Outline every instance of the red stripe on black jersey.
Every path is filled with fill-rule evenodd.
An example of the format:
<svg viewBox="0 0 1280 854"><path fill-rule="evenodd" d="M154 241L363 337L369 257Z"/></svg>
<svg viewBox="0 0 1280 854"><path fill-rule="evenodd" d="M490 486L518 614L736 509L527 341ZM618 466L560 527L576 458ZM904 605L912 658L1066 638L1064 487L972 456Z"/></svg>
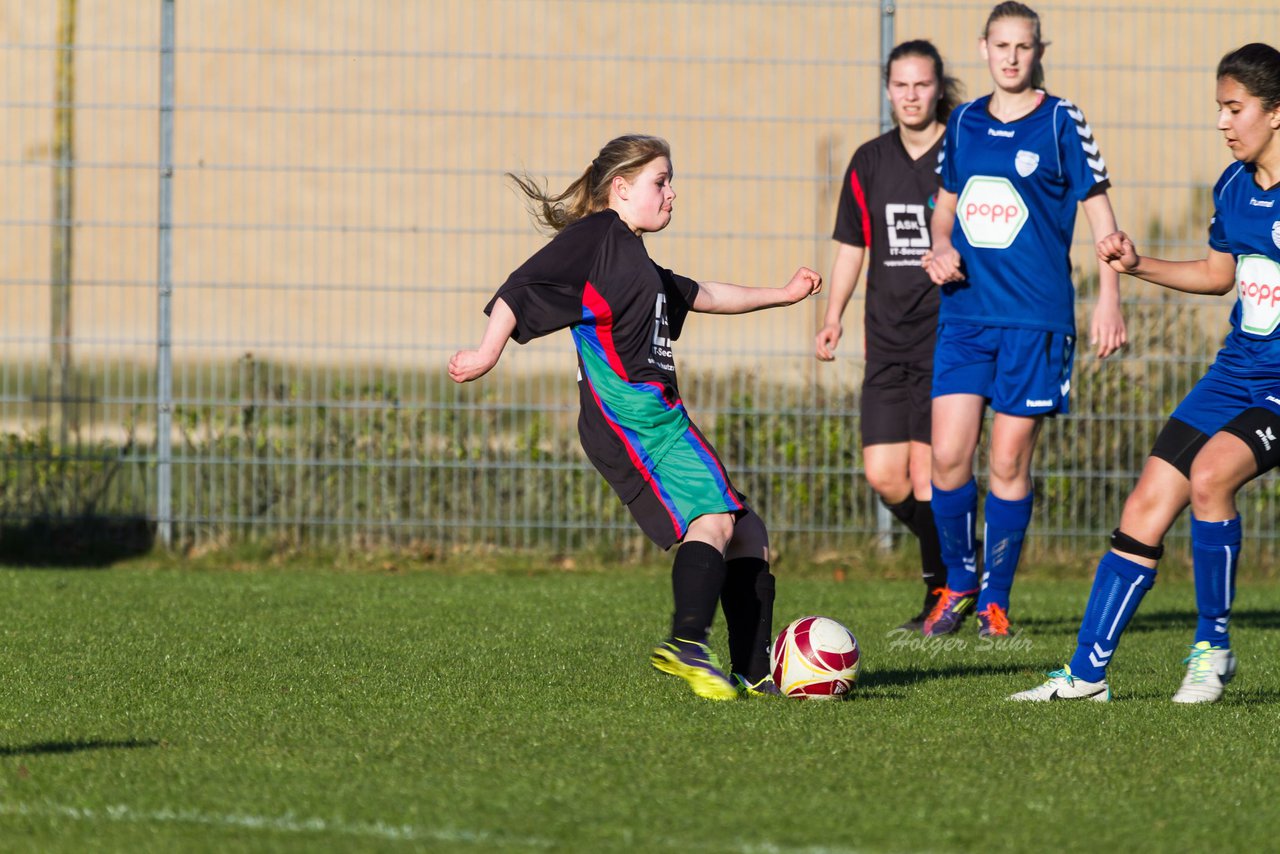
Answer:
<svg viewBox="0 0 1280 854"><path fill-rule="evenodd" d="M872 239L872 230L871 219L864 190L856 170L850 169L850 186L857 206L859 210L862 227L864 246L870 246Z"/></svg>
<svg viewBox="0 0 1280 854"><path fill-rule="evenodd" d="M583 293L583 303L595 317L595 330L607 360L617 375L624 380L629 381L628 374L613 340L613 315L611 306L595 288L590 281L586 281Z"/></svg>

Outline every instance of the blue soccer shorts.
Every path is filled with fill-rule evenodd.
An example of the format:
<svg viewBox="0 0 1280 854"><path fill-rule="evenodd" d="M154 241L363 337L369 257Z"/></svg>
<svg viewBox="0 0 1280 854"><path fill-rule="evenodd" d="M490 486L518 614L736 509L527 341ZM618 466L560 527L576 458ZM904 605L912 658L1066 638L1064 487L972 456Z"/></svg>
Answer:
<svg viewBox="0 0 1280 854"><path fill-rule="evenodd" d="M932 394L934 398L952 394L974 394L984 397L995 412L1018 416L1035 416L1068 413L1074 352L1075 336L1057 332L1019 328L946 323L940 326L935 350Z"/></svg>
<svg viewBox="0 0 1280 854"><path fill-rule="evenodd" d="M1216 361L1172 412L1171 416L1210 436L1222 429L1229 421L1246 409L1254 406L1275 407L1276 403L1267 401L1268 395L1276 397L1278 382L1273 378L1251 380L1223 371Z"/></svg>

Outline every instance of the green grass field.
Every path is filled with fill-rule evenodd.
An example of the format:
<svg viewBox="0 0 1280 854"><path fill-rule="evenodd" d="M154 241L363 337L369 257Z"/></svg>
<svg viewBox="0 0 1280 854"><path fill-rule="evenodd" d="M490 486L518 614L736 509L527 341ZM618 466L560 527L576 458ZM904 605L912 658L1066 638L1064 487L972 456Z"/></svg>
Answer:
<svg viewBox="0 0 1280 854"><path fill-rule="evenodd" d="M338 571L331 567L194 569L156 563L104 570L3 570L0 575L4 603L4 676L0 698L0 851L687 851L796 852L1096 849L1264 851L1274 844L1275 761L1280 752L1280 585L1242 583L1233 627L1240 673L1218 706L1180 707L1170 704L1193 621L1193 589L1185 580L1161 579L1138 615L1111 670L1117 702L1015 706L1002 696L1033 684L1069 654L1087 582L1038 579L1033 567L1014 592L1018 640L1001 648L980 644L970 624L958 642L902 644L889 630L917 599L913 582L781 575L777 626L806 613L830 614L854 628L864 649L864 670L854 698L841 704L768 699L711 704L646 665L648 649L662 636L669 608L668 579L658 567L604 571Z"/></svg>

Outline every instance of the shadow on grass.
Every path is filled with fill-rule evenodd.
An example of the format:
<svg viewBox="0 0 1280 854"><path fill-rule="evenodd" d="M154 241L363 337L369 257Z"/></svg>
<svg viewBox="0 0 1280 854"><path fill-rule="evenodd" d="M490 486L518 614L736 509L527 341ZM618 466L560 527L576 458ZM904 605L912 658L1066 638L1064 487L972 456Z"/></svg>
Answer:
<svg viewBox="0 0 1280 854"><path fill-rule="evenodd" d="M1265 706L1272 707L1280 703L1280 691L1268 689L1239 689L1234 683L1227 686L1222 697L1218 702L1210 704L1188 704L1181 707L1189 709L1198 709L1207 706ZM1171 698L1177 689L1180 680L1174 679L1167 687L1153 690L1135 690L1121 689L1118 693L1114 693L1111 702L1142 701L1160 701L1167 702L1172 706L1178 705L1171 702Z"/></svg>
<svg viewBox="0 0 1280 854"><path fill-rule="evenodd" d="M123 740L48 741L16 746L0 746L0 756L7 757L74 753L101 750L111 750L149 748L160 746L160 742L156 740L130 740Z"/></svg>
<svg viewBox="0 0 1280 854"><path fill-rule="evenodd" d="M1026 672L1026 664L1012 663L972 664L947 664L928 657L922 659L919 667L905 668L875 669L864 674L859 679L859 691L889 688L896 686L908 686L941 679L963 678L985 675L1003 675Z"/></svg>
<svg viewBox="0 0 1280 854"><path fill-rule="evenodd" d="M1186 609L1139 612L1134 617L1125 630L1125 634L1171 630L1193 630L1197 619L1194 603L1190 603ZM1280 629L1280 610L1234 609L1231 616L1232 629ZM1079 629L1080 618L1044 618L1028 617L1024 619L1015 619L1016 628L1030 632L1069 632L1073 634Z"/></svg>
<svg viewBox="0 0 1280 854"><path fill-rule="evenodd" d="M0 524L0 564L24 568L91 567L104 567L116 562L146 554L152 550L155 539L155 524L143 516L112 517L86 515L72 518L36 518L21 524Z"/></svg>

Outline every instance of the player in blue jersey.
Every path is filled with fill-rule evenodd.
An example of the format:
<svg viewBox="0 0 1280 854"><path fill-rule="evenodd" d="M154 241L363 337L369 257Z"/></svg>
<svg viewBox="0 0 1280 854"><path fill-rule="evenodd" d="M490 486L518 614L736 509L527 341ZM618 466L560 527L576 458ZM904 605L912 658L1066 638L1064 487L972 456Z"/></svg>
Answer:
<svg viewBox="0 0 1280 854"><path fill-rule="evenodd" d="M993 93L958 107L948 121L940 164L942 187L931 223L932 249L924 258L925 271L943 289L933 375L932 506L948 577L947 585L924 625L926 636L954 633L977 604L981 636L1007 635L1010 590L1033 507L1030 467L1044 417L1067 412L1075 342L1074 291L1069 253L1078 204L1083 207L1096 241L1117 230L1107 192L1110 178L1090 127L1075 104L1044 92L1041 62L1044 50L1037 13L1021 3L1005 2L991 11L979 46L994 82ZM1091 321L1090 340L1098 357L1106 357L1127 342L1115 270L1100 264L1098 302ZM986 407L992 408L983 575L978 578L975 521L979 510L974 461Z"/></svg>
<svg viewBox="0 0 1280 854"><path fill-rule="evenodd" d="M1218 701L1237 668L1228 631L1242 527L1233 496L1243 484L1280 463L1280 245L1280 50L1256 42L1226 54L1217 67L1218 124L1236 161L1225 170L1213 190L1214 214L1209 227L1209 251L1203 260L1175 262L1139 256L1130 237L1119 232L1098 243L1098 256L1118 270L1169 288L1190 293L1224 294L1235 288L1237 299L1230 316L1231 330L1209 371L1176 408L1158 438L1111 537L1111 550L1100 560L1072 660L1040 686L1011 696L1012 700L1110 699L1106 675L1121 635L1155 578L1165 533L1188 503L1193 508L1191 526L1198 620L1184 679L1173 700L1182 704Z"/></svg>
<svg viewBox="0 0 1280 854"><path fill-rule="evenodd" d="M817 359L831 362L843 334L842 318L867 259L867 292L865 304L865 368L860 400L862 451L866 478L883 503L918 539L925 592L923 608L899 628L919 632L947 580L931 509L930 478L930 393L939 293L919 264L929 245L928 221L937 193L937 166L945 120L958 103L958 83L945 74L944 63L934 44L922 39L900 43L890 52L883 78L896 127L857 148L842 181L833 236L838 245L831 275L830 298L815 344Z"/></svg>

